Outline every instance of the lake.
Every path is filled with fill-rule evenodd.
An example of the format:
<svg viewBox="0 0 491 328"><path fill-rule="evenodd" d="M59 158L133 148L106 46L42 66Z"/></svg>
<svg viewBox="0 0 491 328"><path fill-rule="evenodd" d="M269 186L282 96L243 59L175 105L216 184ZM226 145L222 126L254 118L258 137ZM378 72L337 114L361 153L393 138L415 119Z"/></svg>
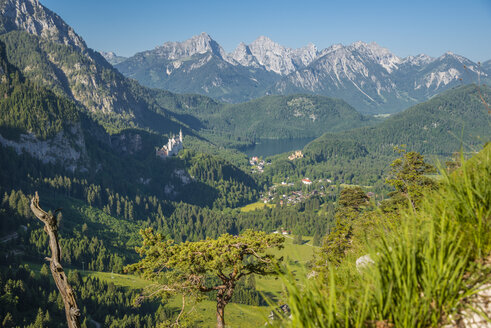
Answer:
<svg viewBox="0 0 491 328"><path fill-rule="evenodd" d="M316 138L301 138L297 139L264 139L260 140L253 146L240 149L240 151L244 152L248 157L256 156L261 157L265 157L296 150L301 150L306 144L315 139Z"/></svg>

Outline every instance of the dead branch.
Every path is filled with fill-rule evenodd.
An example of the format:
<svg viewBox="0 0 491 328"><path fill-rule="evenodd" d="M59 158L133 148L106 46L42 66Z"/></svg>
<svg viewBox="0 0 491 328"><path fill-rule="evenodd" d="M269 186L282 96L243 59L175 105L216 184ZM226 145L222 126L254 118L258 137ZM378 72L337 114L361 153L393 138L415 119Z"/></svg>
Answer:
<svg viewBox="0 0 491 328"><path fill-rule="evenodd" d="M67 278L61 265L61 250L59 242L57 220L53 215L42 210L39 204L39 197L37 191L31 201L30 208L36 217L45 224L44 229L49 237L49 244L51 251L51 258L46 258L50 263L50 270L56 285L62 297L65 307L66 316L68 325L69 328L80 328L80 311L76 303L75 296L72 289L68 283Z"/></svg>

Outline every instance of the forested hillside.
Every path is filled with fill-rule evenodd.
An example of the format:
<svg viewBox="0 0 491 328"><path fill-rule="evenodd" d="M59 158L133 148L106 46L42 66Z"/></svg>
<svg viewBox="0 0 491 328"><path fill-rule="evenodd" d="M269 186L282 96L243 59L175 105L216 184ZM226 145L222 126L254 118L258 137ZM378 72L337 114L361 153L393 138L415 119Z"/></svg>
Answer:
<svg viewBox="0 0 491 328"><path fill-rule="evenodd" d="M457 88L443 93L426 102L414 106L401 113L394 115L375 127L364 128L334 135L327 133L307 146L306 151L314 154L318 150L322 150L322 142L328 142L332 138L350 139L362 143L370 153L385 154L391 153L393 145L405 144L409 148L427 154L449 155L460 148L461 143L465 150L472 150L473 146L489 142L491 121L489 114L483 101L489 102L491 89L486 86L478 86L474 84Z"/></svg>
<svg viewBox="0 0 491 328"><path fill-rule="evenodd" d="M448 158L461 149L466 153L475 151L491 139L491 120L483 100L488 101L491 90L487 86L467 85L445 92L424 103L412 107L372 127L368 127L336 133L327 133L305 146L303 150L304 157L293 161L287 160L285 155L276 157L267 172L278 180L289 177L331 178L332 180L365 185L372 185L383 178L390 162L397 156L394 152L394 146L406 145L406 149L417 151L430 157Z"/></svg>

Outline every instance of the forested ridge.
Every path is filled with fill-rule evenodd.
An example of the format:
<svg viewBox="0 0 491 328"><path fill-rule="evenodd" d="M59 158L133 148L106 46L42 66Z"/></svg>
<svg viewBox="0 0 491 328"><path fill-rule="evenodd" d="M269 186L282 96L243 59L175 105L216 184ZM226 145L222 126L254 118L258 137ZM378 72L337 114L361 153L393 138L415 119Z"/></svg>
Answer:
<svg viewBox="0 0 491 328"><path fill-rule="evenodd" d="M484 144L490 140L491 119L484 102L488 102L491 89L487 86L471 84L459 87L445 92L426 102L416 105L390 117L375 126L334 133L327 133L306 145L303 150L304 157L293 161L287 160L286 155L279 155L274 158L273 165L268 168L268 173L272 175L276 181L280 181L288 176L293 177L328 178L346 183L369 185L379 184L388 171L390 162L397 156L393 150L394 146L405 145L408 149L427 155L430 161L439 160L444 161L461 149L466 153L474 153Z"/></svg>

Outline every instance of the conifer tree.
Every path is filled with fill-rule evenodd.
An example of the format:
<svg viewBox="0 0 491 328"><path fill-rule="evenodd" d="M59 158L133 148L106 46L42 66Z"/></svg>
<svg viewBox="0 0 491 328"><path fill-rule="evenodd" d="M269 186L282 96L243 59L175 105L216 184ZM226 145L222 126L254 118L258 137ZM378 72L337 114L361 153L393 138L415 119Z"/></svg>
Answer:
<svg viewBox="0 0 491 328"><path fill-rule="evenodd" d="M412 151L408 152L402 147L395 147L395 151L396 151L403 156L393 161L391 165L391 171L388 178L386 179L386 183L394 187L395 191L390 194L391 198L388 202L385 202L384 207L386 209L391 207L394 208L398 204L410 201L411 205L415 208L421 199L424 190L435 188L436 184L435 181L427 176L427 174L434 173L435 169L433 166L425 162L424 156L417 152Z"/></svg>
<svg viewBox="0 0 491 328"><path fill-rule="evenodd" d="M273 275L277 273L278 259L264 251L273 248L283 248L284 237L278 234L270 234L248 230L238 236L224 234L215 240L209 239L196 242L186 242L177 244L172 240L167 240L160 234L156 234L150 229L141 232L143 237L143 246L137 249L143 259L139 262L126 267L125 272L141 272L144 278L156 281L156 286L152 286L150 292L147 296L158 296L165 297L171 294L183 294L183 299L188 296L199 299L203 294L215 291L217 304L216 315L218 328L225 328L225 307L230 301L239 280L243 277L256 274L261 275ZM219 283L213 283L214 279L209 278L214 278Z"/></svg>

